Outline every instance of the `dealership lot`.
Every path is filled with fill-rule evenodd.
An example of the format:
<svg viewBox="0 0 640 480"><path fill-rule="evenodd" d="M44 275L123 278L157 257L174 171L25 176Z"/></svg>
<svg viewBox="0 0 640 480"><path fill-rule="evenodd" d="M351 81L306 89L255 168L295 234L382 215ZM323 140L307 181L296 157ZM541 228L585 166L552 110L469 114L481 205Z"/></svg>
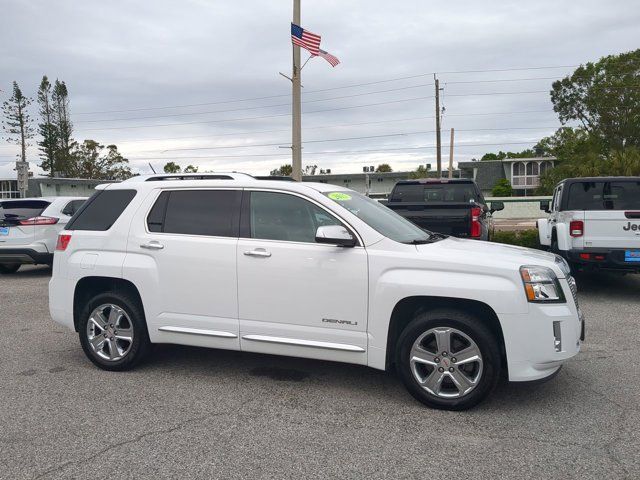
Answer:
<svg viewBox="0 0 640 480"><path fill-rule="evenodd" d="M354 478L366 477L583 478L636 478L640 467L640 372L637 352L640 339L640 276L579 275L580 301L588 321L587 340L582 353L567 365L553 381L542 385L501 385L488 402L471 411L459 413L429 410L411 398L395 376L363 367L325 362L173 346L157 346L149 361L133 372L115 373L98 370L84 357L75 334L50 321L47 305L48 268L24 267L18 274L0 277L0 478L161 477L214 477L299 478L303 476Z"/></svg>

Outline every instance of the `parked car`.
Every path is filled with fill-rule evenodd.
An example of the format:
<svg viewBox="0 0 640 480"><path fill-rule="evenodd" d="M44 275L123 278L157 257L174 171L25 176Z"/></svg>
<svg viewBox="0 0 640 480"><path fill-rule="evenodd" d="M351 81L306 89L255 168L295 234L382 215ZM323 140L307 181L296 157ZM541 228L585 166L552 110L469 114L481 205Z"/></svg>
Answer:
<svg viewBox="0 0 640 480"><path fill-rule="evenodd" d="M428 406L457 410L471 407L487 396L503 373L512 381L540 380L553 376L564 362L578 353L585 326L577 304L575 283L563 258L551 253L498 244L469 241L426 232L375 201L348 189L327 184L259 180L247 175L229 173L226 180L159 180L153 176L139 176L117 184L101 186L59 235L49 290L50 312L53 320L76 331L87 358L104 370L127 370L143 359L152 343L170 343L337 361L385 369L395 365L410 393Z"/></svg>
<svg viewBox="0 0 640 480"><path fill-rule="evenodd" d="M73 197L54 197L46 198L0 199L0 274L7 274L14 273L24 264L51 264L53 260L53 254L58 233L62 230L68 221L84 202L87 198Z"/></svg>
<svg viewBox="0 0 640 480"><path fill-rule="evenodd" d="M577 269L610 269L626 272L640 272L640 177L595 177L593 178L573 178L564 180L555 187L552 201L543 201L540 208L550 215L546 218L538 219L537 226L541 245L546 246L553 252L558 253L566 259Z"/></svg>
<svg viewBox="0 0 640 480"><path fill-rule="evenodd" d="M463 238L470 238L482 240L490 240L494 230L492 213L505 208L503 202L494 202L488 206L480 190L474 181L469 179L422 179L397 182L390 194L387 202L381 202L397 213L418 226L426 230Z"/></svg>

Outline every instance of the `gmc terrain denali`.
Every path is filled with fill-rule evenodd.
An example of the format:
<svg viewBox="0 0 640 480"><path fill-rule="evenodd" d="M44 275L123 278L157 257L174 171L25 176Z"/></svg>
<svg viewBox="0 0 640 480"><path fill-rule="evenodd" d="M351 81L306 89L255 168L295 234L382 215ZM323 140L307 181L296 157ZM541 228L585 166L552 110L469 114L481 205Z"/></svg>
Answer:
<svg viewBox="0 0 640 480"><path fill-rule="evenodd" d="M353 191L332 185L260 180L242 173L172 177L166 175L144 176L101 187L74 216L58 239L50 288L50 311L54 320L78 332L83 351L96 366L108 370L128 370L144 357L152 343L171 343L346 362L384 369L395 366L411 395L431 407L458 410L472 407L488 395L503 372L512 382L547 379L580 350L583 322L576 300L576 287L566 262L555 254L434 234L422 230L389 209Z"/></svg>

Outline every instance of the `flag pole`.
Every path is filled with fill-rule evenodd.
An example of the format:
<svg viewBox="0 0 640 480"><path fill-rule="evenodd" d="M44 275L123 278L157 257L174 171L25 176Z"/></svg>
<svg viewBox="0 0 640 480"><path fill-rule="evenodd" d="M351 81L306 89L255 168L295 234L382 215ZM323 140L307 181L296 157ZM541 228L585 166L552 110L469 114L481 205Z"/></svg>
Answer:
<svg viewBox="0 0 640 480"><path fill-rule="evenodd" d="M292 43L293 49L292 82L292 178L297 181L302 181L301 135L301 86L300 47ZM300 5L300 0L293 0L293 22L296 26L301 24Z"/></svg>

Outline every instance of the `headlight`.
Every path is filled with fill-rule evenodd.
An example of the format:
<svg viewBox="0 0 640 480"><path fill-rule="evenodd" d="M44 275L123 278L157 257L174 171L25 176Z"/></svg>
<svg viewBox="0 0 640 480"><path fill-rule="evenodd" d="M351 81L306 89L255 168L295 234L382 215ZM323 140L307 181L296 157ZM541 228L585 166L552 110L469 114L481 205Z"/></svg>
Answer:
<svg viewBox="0 0 640 480"><path fill-rule="evenodd" d="M565 303L565 298L563 292L556 275L552 269L540 266L521 266L520 272L523 282L527 298L529 302L544 303Z"/></svg>

